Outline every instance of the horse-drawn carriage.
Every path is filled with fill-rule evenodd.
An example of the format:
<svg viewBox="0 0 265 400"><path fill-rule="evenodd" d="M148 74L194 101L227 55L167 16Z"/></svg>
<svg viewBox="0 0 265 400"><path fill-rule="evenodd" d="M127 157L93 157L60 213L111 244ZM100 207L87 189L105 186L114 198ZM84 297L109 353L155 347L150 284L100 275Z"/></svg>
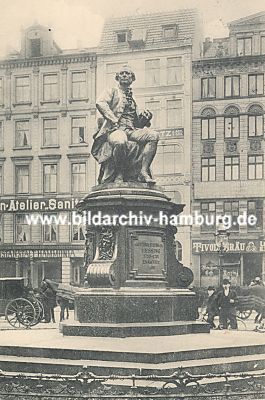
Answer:
<svg viewBox="0 0 265 400"><path fill-rule="evenodd" d="M21 277L22 278L0 278L0 316L4 316L8 323L15 328L19 328L23 327L28 329L42 321L45 316L45 308L44 299L41 292L35 291L25 285L25 278ZM63 285L47 279L46 281L50 286L58 298L64 299L72 303L74 299L74 288L70 285Z"/></svg>
<svg viewBox="0 0 265 400"><path fill-rule="evenodd" d="M265 316L265 287L260 285L254 285L256 286L244 287L240 287L238 290L238 295L237 314L239 318L244 319L248 319L254 310L264 318Z"/></svg>
<svg viewBox="0 0 265 400"><path fill-rule="evenodd" d="M43 306L40 299L34 294L34 292L26 287L24 278L0 278L0 316L4 316L11 326L18 328L22 327L29 328L40 322L43 318Z"/></svg>

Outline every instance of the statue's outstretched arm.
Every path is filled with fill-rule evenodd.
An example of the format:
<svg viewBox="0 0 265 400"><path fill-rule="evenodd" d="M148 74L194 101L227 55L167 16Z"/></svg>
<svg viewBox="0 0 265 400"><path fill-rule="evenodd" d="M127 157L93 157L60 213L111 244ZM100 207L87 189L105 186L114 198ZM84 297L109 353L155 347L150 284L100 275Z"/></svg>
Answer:
<svg viewBox="0 0 265 400"><path fill-rule="evenodd" d="M111 90L105 90L99 97L96 102L96 106L99 112L101 113L104 118L109 120L115 124L118 123L118 119L113 112L111 108L112 106L114 93L114 89L109 89Z"/></svg>

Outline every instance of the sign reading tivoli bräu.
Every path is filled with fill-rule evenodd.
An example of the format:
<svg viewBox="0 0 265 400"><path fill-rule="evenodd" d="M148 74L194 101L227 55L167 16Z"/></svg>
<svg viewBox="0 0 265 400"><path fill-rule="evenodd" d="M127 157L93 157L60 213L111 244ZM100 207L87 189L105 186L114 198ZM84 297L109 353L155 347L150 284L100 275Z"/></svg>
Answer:
<svg viewBox="0 0 265 400"><path fill-rule="evenodd" d="M251 240L243 239L241 240L231 240L225 247L224 251L229 252L240 253L242 252L247 253L260 252L265 253L265 241L261 240ZM197 254L199 253L218 252L219 249L216 243L207 241L193 241L192 250L193 248L193 253Z"/></svg>
<svg viewBox="0 0 265 400"><path fill-rule="evenodd" d="M32 198L13 198L9 199L1 199L0 204L0 212L36 212L43 211L41 212L58 211L73 210L80 199L76 198Z"/></svg>

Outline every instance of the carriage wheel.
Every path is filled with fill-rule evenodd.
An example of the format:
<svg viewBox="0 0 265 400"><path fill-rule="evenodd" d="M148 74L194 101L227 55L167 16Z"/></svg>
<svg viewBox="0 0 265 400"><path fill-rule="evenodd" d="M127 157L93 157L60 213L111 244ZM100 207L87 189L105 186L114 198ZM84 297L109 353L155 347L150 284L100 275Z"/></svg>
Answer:
<svg viewBox="0 0 265 400"><path fill-rule="evenodd" d="M242 311L238 310L237 313L237 317L243 320L244 320L250 317L250 316L252 312L251 308L250 310L240 310Z"/></svg>
<svg viewBox="0 0 265 400"><path fill-rule="evenodd" d="M18 298L10 301L7 305L5 311L5 316L10 325L16 328L24 327L29 328L34 324L36 317L36 312L33 305L30 301L23 298Z"/></svg>
<svg viewBox="0 0 265 400"><path fill-rule="evenodd" d="M32 299L31 298L31 302L35 310L36 316L35 315L35 319L32 323L31 326L33 326L37 324L43 320L44 316L44 309L42 304L41 301L36 298Z"/></svg>

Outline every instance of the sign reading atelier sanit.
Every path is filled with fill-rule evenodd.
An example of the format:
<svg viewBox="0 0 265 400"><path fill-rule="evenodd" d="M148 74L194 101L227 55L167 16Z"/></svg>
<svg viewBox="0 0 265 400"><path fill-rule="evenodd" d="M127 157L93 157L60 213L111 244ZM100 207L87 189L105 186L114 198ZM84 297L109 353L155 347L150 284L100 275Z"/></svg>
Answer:
<svg viewBox="0 0 265 400"><path fill-rule="evenodd" d="M238 253L253 253L258 252L265 253L265 240L231 240L225 245L224 250L225 252ZM216 243L210 242L201 242L193 241L193 253L196 254L201 253L218 252L219 248Z"/></svg>
<svg viewBox="0 0 265 400"><path fill-rule="evenodd" d="M18 198L14 199L1 199L0 204L0 212L43 212L58 211L73 210L80 199L76 198L65 199L59 198L35 198L31 199L27 198Z"/></svg>
<svg viewBox="0 0 265 400"><path fill-rule="evenodd" d="M163 240L161 236L153 235L144 235L138 234L138 240L135 240L133 246L134 258L133 256L134 264L134 269L137 270L137 275L161 275L164 267L164 244Z"/></svg>

